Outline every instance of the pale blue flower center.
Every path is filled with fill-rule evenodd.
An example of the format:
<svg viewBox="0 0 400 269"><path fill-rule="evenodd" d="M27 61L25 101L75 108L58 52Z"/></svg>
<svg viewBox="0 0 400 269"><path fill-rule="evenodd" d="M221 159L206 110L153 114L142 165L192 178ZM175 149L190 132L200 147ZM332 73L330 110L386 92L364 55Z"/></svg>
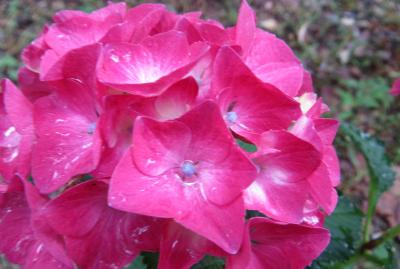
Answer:
<svg viewBox="0 0 400 269"><path fill-rule="evenodd" d="M230 123L234 123L236 122L238 118L237 113L233 111L228 111L230 112L227 112L225 116L227 121Z"/></svg>
<svg viewBox="0 0 400 269"><path fill-rule="evenodd" d="M96 128L96 123L94 122L95 123L90 123L88 127L87 133L89 134L93 134Z"/></svg>
<svg viewBox="0 0 400 269"><path fill-rule="evenodd" d="M182 173L183 173L185 177L191 177L196 174L196 168L194 164L190 161L184 161L181 167Z"/></svg>

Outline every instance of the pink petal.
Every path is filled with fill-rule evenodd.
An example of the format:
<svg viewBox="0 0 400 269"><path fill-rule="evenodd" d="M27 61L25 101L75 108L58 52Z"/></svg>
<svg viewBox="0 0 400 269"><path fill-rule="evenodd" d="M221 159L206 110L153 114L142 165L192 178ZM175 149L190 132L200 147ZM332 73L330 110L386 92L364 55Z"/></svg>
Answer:
<svg viewBox="0 0 400 269"><path fill-rule="evenodd" d="M7 182L8 182L14 177L15 171L18 165L18 156L20 155L19 148L22 139L20 134L16 131L16 129L5 114L0 115L0 157L1 155L0 164L0 170L2 178Z"/></svg>
<svg viewBox="0 0 400 269"><path fill-rule="evenodd" d="M3 80L1 83L1 87L4 92L0 96L3 107L0 109L5 111L0 114L1 119L0 130L1 134L0 139L1 160L0 161L0 170L3 176L6 180L10 180L16 174L25 179L28 175L31 167L30 163L31 159L32 146L35 139L33 128L32 105L15 85L10 80Z"/></svg>
<svg viewBox="0 0 400 269"><path fill-rule="evenodd" d="M85 94L82 88L72 84L66 84L70 86L69 93L64 93L60 90L59 95L53 95L39 99L35 104L34 113L36 132L38 139L33 151L32 167L32 175L40 191L44 193L48 193L56 190L67 182L74 176L81 174L87 173L95 169L100 158L101 142L100 135L96 124L97 118L94 107L85 101Z"/></svg>
<svg viewBox="0 0 400 269"><path fill-rule="evenodd" d="M273 178L269 178L261 176L245 190L245 200L246 208L252 210L257 210L272 218L282 221L293 223L297 223L301 222L303 215L303 210L308 194L308 185L306 181L301 181L293 183L289 182L281 183L283 182L274 182Z"/></svg>
<svg viewBox="0 0 400 269"><path fill-rule="evenodd" d="M65 236L74 237L82 237L89 233L99 221L106 206L102 193L107 190L107 185L92 181L88 182L90 183L81 184L77 187L70 189L54 200L44 209L44 214L49 224L56 230ZM65 208L61 208L62 205ZM78 218L81 221L77 221Z"/></svg>
<svg viewBox="0 0 400 269"><path fill-rule="evenodd" d="M332 185L329 175L329 172L325 164L321 164L317 170L307 179L310 185L311 195L315 200L324 210L328 215L332 213L336 206L338 198L336 191Z"/></svg>
<svg viewBox="0 0 400 269"><path fill-rule="evenodd" d="M101 45L97 44L84 46L71 50L61 57L52 50L47 51L45 55L43 56L40 68L40 80L51 81L69 78L91 85L93 85L96 77L95 72L97 62L100 52Z"/></svg>
<svg viewBox="0 0 400 269"><path fill-rule="evenodd" d="M225 265L226 269L258 269L258 267L254 265L253 256L251 246L250 235L248 229L248 223L247 223L242 244L239 251L235 255L231 255L227 256ZM250 265L251 263L253 266L252 268Z"/></svg>
<svg viewBox="0 0 400 269"><path fill-rule="evenodd" d="M161 124L153 120L146 118L138 118L135 122L133 134L133 140L136 146L132 147L132 156L137 168L145 174L153 176L160 175L169 169L180 166L181 163L185 160L184 155L188 149L191 138L190 129L180 122L166 122Z"/></svg>
<svg viewBox="0 0 400 269"><path fill-rule="evenodd" d="M113 173L110 183L110 187L108 200L110 206L120 210L140 214L158 217L173 218L183 214L190 209L188 201L183 200L185 187L177 176L172 173L167 173L157 177L148 176L141 173L134 164L129 150L122 158Z"/></svg>
<svg viewBox="0 0 400 269"><path fill-rule="evenodd" d="M306 204L304 208L304 215L303 219L301 223L304 224L323 228L324 226L325 219L326 215L321 209L317 203L312 199L309 199Z"/></svg>
<svg viewBox="0 0 400 269"><path fill-rule="evenodd" d="M248 209L258 210L269 216L278 220L297 223L301 221L304 207L309 192L306 180L315 170L319 166L321 157L318 151L310 144L285 131L271 131L263 134L261 142L261 153L265 147L270 152L255 158L254 161L259 167L260 171L258 178L245 192L245 202ZM270 151L274 149L277 151Z"/></svg>
<svg viewBox="0 0 400 269"><path fill-rule="evenodd" d="M202 22L201 24L197 26L197 28L203 40L204 40L212 44L215 44L219 46L229 45L233 45L233 41L231 40L230 39L227 32L223 27L213 24L209 22L206 23Z"/></svg>
<svg viewBox="0 0 400 269"><path fill-rule="evenodd" d="M286 131L271 131L263 133L260 144L261 150L265 148L269 150L274 149L278 151L269 153L268 153L254 159L254 161L261 169L266 168L261 172L278 181L295 182L303 180L312 173L319 166L321 155L312 145L290 133Z"/></svg>
<svg viewBox="0 0 400 269"><path fill-rule="evenodd" d="M328 145L332 144L336 135L337 131L339 127L339 121L333 119L329 119L326 118L322 119L315 119L313 122L315 126L315 128L324 144Z"/></svg>
<svg viewBox="0 0 400 269"><path fill-rule="evenodd" d="M104 97L104 109L102 114L100 115L99 124L102 134L102 136L110 148L112 148L118 143L123 141L127 143L131 143L132 135L133 123L135 119L139 114L135 109L134 104L139 103L144 103L144 99L139 97L128 95L108 95Z"/></svg>
<svg viewBox="0 0 400 269"><path fill-rule="evenodd" d="M39 37L32 41L30 45L23 49L21 57L26 67L35 72L39 71L41 59L46 50L50 48L46 44L44 37L48 30L46 26L43 31Z"/></svg>
<svg viewBox="0 0 400 269"><path fill-rule="evenodd" d="M241 245L244 229L244 209L242 197L238 198L230 204L223 206L216 206L210 203L204 203L204 197L197 194L197 198L196 196L191 197L193 203L191 207L192 209L187 214L176 220L179 223L196 233L210 240L227 252L232 254L237 253Z"/></svg>
<svg viewBox="0 0 400 269"><path fill-rule="evenodd" d="M179 121L183 123L190 128L192 135L190 146L185 154L186 160L199 161L203 161L211 163L218 163L226 159L232 148L235 143L231 134L227 128L222 117L218 107L214 102L206 101L190 110L190 111L180 118Z"/></svg>
<svg viewBox="0 0 400 269"><path fill-rule="evenodd" d="M304 69L303 79L303 83L301 88L298 94L300 95L309 92L314 92L313 82L311 73L309 71L305 70Z"/></svg>
<svg viewBox="0 0 400 269"><path fill-rule="evenodd" d="M291 129L290 132L296 136L302 139L311 144L320 152L322 151L323 143L323 142L316 128L312 119L306 116L301 116L295 123Z"/></svg>
<svg viewBox="0 0 400 269"><path fill-rule="evenodd" d="M180 81L179 81L166 90L166 91L156 98L155 103L155 107L156 111L159 115L159 119L166 120L171 119L175 119L181 116L187 112L195 103L198 91L198 87L196 81L191 77L189 77Z"/></svg>
<svg viewBox="0 0 400 269"><path fill-rule="evenodd" d="M26 199L30 200L30 204L34 204L38 205L43 203L35 199L41 199L34 188L30 183L25 183L26 198L24 192L24 188L19 179L15 179L11 184L6 192L1 194L0 215L0 235L2 239L0 242L0 252L4 254L9 261L20 265L24 268L31 268L35 269L46 268L60 268L71 269L73 268L71 260L67 257L64 249L62 239L50 229L44 229L44 224L39 228L35 220L37 214L35 209L31 208Z"/></svg>
<svg viewBox="0 0 400 269"><path fill-rule="evenodd" d="M340 183L340 177L341 179L340 172L340 165L339 160L334 147L332 146L325 146L324 149L322 162L326 165L327 168L329 173L329 177L331 181L332 186L338 186Z"/></svg>
<svg viewBox="0 0 400 269"><path fill-rule="evenodd" d="M158 95L169 86L188 73L200 56L204 54L207 48L202 44L195 44L190 48L183 33L175 31L171 31L145 39L140 45L116 44L110 44L105 47L98 70L98 77L101 82L121 90L144 96L153 96Z"/></svg>
<svg viewBox="0 0 400 269"><path fill-rule="evenodd" d="M23 67L24 68L19 69L18 76L18 81L21 89L24 94L29 100L33 102L39 98L48 95L55 90L53 85L46 82L41 81L38 74L28 69Z"/></svg>
<svg viewBox="0 0 400 269"><path fill-rule="evenodd" d="M160 245L160 255L158 267L165 269L187 269L202 259L205 254L223 255L223 252L216 246L208 240L200 236L172 221L170 221L163 234Z"/></svg>
<svg viewBox="0 0 400 269"><path fill-rule="evenodd" d="M271 85L264 84L255 77L241 61L233 50L228 48L222 48L218 54L215 63L215 71L213 83L214 89L224 90L219 94L219 105L226 118L229 113L235 113L236 117L234 120L227 120L227 123L234 132L256 143L262 132L272 129L278 129L287 128L293 120L299 117L300 113L299 104L295 101L282 93Z"/></svg>
<svg viewBox="0 0 400 269"><path fill-rule="evenodd" d="M249 230L251 242L251 249L245 247L241 252L247 252L251 251L251 257L247 266L241 268L248 269L262 269L266 268L277 269L299 269L304 268L311 263L313 259L317 258L328 244L330 236L328 230L321 228L275 222L264 218L254 218L249 221ZM228 262L227 269L235 269L235 263L239 263L245 253L241 255L233 256L229 257Z"/></svg>
<svg viewBox="0 0 400 269"><path fill-rule="evenodd" d="M103 149L101 158L98 165L96 169L90 173L93 177L98 178L111 178L112 175L117 165L121 159L124 155L126 151L128 151L131 144L126 141L119 140L115 146L111 148L107 146Z"/></svg>
<svg viewBox="0 0 400 269"><path fill-rule="evenodd" d="M394 96L400 95L400 79L396 79L393 84L391 88L390 93L391 94Z"/></svg>
<svg viewBox="0 0 400 269"><path fill-rule="evenodd" d="M9 80L5 80L3 85L4 91L4 104L9 118L13 123L19 132L24 135L32 135L33 131L32 105L29 101L17 87Z"/></svg>
<svg viewBox="0 0 400 269"><path fill-rule="evenodd" d="M150 35L150 33L156 26L159 23L166 11L165 6L160 4L143 4L129 10L127 13L126 19L127 23L133 31L128 41L133 43L137 43L143 40ZM125 31L125 37L127 32Z"/></svg>
<svg viewBox="0 0 400 269"><path fill-rule="evenodd" d="M54 17L56 23L51 26L45 36L46 43L54 50L55 54L61 56L71 50L96 43L116 24L122 22L126 8L125 3L120 3L116 4L110 4L109 6L89 14L78 11L72 11L68 10L57 13Z"/></svg>
<svg viewBox="0 0 400 269"><path fill-rule="evenodd" d="M257 171L255 167L243 153L236 147L233 146L228 156L221 162L216 165L211 165L207 163L199 165L199 178L203 181L204 193L211 202L220 205L226 204L232 201L242 194L243 189L247 188L254 180L257 175Z"/></svg>
<svg viewBox="0 0 400 269"><path fill-rule="evenodd" d="M236 32L236 43L241 46L246 56L253 44L254 37L256 29L256 20L255 13L248 4L246 0L243 0L241 4L240 10L238 15L237 24L235 28Z"/></svg>
<svg viewBox="0 0 400 269"><path fill-rule="evenodd" d="M293 97L297 95L303 82L303 67L299 64L295 62L285 63L277 62L263 65L253 70L254 73L263 81L272 85L276 87L286 94Z"/></svg>
<svg viewBox="0 0 400 269"><path fill-rule="evenodd" d="M267 63L284 62L301 63L297 58L293 52L285 42L278 38L273 34L257 29L253 41L252 46L246 59L246 63L251 69L259 67Z"/></svg>
<svg viewBox="0 0 400 269"><path fill-rule="evenodd" d="M154 251L157 247L159 240L159 227L154 219L144 217L126 213L115 210L107 206L107 184L100 181L91 180L82 184L75 186L51 202L45 209L46 218L50 223L53 228L66 237L66 246L68 253L81 268L109 268L122 267L131 262L141 249ZM72 223L78 218L81 220L80 225Z"/></svg>
<svg viewBox="0 0 400 269"><path fill-rule="evenodd" d="M183 32L186 34L187 39L190 45L191 44L199 41L203 41L203 39L199 32L196 28L194 24L184 17L180 19L179 20L176 24L174 29L178 31Z"/></svg>

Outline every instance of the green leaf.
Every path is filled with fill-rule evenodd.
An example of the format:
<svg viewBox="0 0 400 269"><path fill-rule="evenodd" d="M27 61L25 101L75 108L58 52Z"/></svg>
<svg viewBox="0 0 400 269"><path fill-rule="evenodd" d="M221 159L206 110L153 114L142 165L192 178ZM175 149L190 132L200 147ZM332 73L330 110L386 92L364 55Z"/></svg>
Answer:
<svg viewBox="0 0 400 269"><path fill-rule="evenodd" d="M397 262L395 258L394 249L394 243L392 242L385 242L387 243L381 245L375 249L374 249L373 253L374 257L377 257L385 267L385 269L393 269L397 268Z"/></svg>
<svg viewBox="0 0 400 269"><path fill-rule="evenodd" d="M236 139L237 144L243 149L248 152L255 152L257 151L257 147L253 144L247 143L239 139Z"/></svg>
<svg viewBox="0 0 400 269"><path fill-rule="evenodd" d="M193 266L192 267L191 269L224 269L224 260L220 258L211 256L205 256L200 262Z"/></svg>
<svg viewBox="0 0 400 269"><path fill-rule="evenodd" d="M315 269L324 268L330 268L335 264L340 263L350 258L355 255L362 242L361 241L361 229L363 214L359 208L347 198L340 197L338 205L336 209L332 215L326 218L325 225L330 231L331 235L331 242L327 248L317 260L315 260L310 268Z"/></svg>
<svg viewBox="0 0 400 269"><path fill-rule="evenodd" d="M385 247L387 251L387 261L385 264L384 268L387 269L396 269L400 268L400 247L399 245L392 242L387 242L385 245Z"/></svg>
<svg viewBox="0 0 400 269"><path fill-rule="evenodd" d="M267 217L264 214L258 211L254 210L246 210L246 219L249 219L255 217Z"/></svg>
<svg viewBox="0 0 400 269"><path fill-rule="evenodd" d="M364 232L364 242L369 241L369 232L376 206L377 203L381 194L390 188L393 184L395 177L395 173L391 168L385 153L385 149L382 143L375 138L361 131L355 127L349 124L343 123L340 129L363 155L368 165L370 180L368 200L368 208Z"/></svg>
<svg viewBox="0 0 400 269"><path fill-rule="evenodd" d="M144 262L144 257L141 255L139 255L134 261L134 262L127 267L125 268L128 269L147 269L147 267L145 263Z"/></svg>
<svg viewBox="0 0 400 269"><path fill-rule="evenodd" d="M145 265L146 263L147 269L157 269L158 264L159 254L157 253L148 252L144 252L140 255L143 256L143 261Z"/></svg>
<svg viewBox="0 0 400 269"><path fill-rule="evenodd" d="M157 269L158 263L159 253L143 252L125 269Z"/></svg>
<svg viewBox="0 0 400 269"><path fill-rule="evenodd" d="M381 194L390 188L393 184L395 177L395 173L391 168L386 155L384 145L377 139L363 132L352 125L346 123L342 123L341 129L345 135L349 137L359 151L362 153L366 160L370 171L371 179L378 181L378 193Z"/></svg>

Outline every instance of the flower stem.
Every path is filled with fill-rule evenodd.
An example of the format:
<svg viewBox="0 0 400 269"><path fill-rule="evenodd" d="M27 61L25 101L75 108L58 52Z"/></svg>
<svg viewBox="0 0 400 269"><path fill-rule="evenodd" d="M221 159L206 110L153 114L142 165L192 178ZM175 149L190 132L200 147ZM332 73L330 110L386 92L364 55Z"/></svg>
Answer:
<svg viewBox="0 0 400 269"><path fill-rule="evenodd" d="M393 227L387 230L384 234L379 237L375 239L371 240L363 245L362 248L363 251L373 249L386 242L393 239L398 235L400 235L400 224L398 225Z"/></svg>

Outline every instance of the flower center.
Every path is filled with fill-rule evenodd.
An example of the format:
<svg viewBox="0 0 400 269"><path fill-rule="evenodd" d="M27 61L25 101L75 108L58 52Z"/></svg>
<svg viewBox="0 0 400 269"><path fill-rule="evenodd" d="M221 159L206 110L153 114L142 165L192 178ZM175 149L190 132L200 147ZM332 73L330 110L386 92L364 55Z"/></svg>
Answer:
<svg viewBox="0 0 400 269"><path fill-rule="evenodd" d="M225 118L228 122L232 124L236 122L238 118L237 113L233 111L230 111L225 114Z"/></svg>
<svg viewBox="0 0 400 269"><path fill-rule="evenodd" d="M89 134L93 134L96 128L96 123L94 122L95 123L90 123L88 127L87 133Z"/></svg>
<svg viewBox="0 0 400 269"><path fill-rule="evenodd" d="M181 170L182 172L185 177L191 177L197 173L196 168L194 163L190 161L184 161L182 165L181 166Z"/></svg>

